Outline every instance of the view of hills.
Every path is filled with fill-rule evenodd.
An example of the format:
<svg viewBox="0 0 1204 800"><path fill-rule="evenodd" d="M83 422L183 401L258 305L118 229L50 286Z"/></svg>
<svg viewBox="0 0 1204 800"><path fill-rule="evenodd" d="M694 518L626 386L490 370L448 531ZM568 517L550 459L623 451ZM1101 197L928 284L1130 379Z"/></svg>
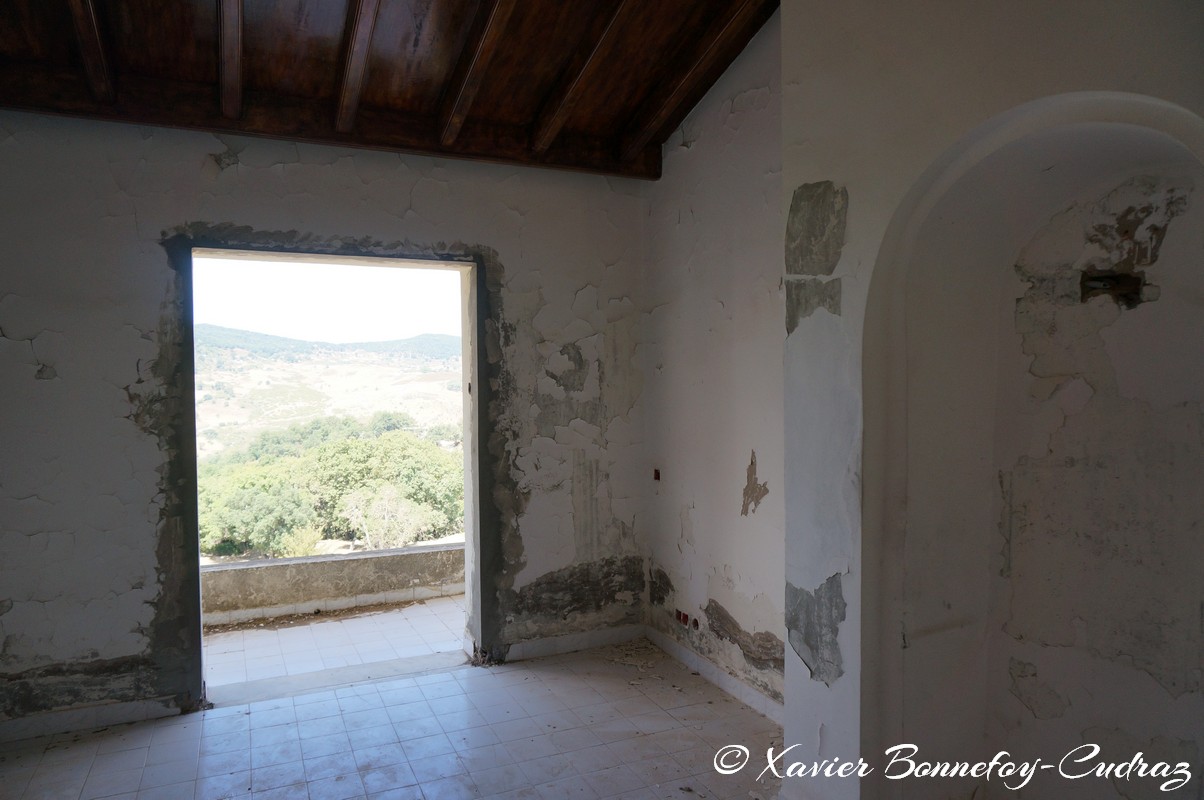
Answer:
<svg viewBox="0 0 1204 800"><path fill-rule="evenodd" d="M292 355L298 356L309 355L322 351L353 353L358 351L406 356L422 359L442 360L459 359L461 355L461 337L442 334L423 334L405 339L388 341L340 344L300 340L207 324L197 324L194 328L195 346L197 350L241 350L252 356L268 358Z"/></svg>
<svg viewBox="0 0 1204 800"><path fill-rule="evenodd" d="M247 445L264 431L281 429L330 416L344 416L365 421L382 411L407 413L422 428L462 424L461 337L439 334L424 334L396 341L337 344L301 340L205 324L195 325L196 394L198 455L201 459Z"/></svg>

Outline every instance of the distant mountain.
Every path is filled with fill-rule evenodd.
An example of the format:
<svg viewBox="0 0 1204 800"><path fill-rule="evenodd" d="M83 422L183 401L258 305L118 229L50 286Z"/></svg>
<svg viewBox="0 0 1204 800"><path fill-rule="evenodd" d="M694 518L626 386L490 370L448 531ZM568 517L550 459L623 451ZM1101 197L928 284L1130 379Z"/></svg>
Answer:
<svg viewBox="0 0 1204 800"><path fill-rule="evenodd" d="M440 360L456 358L461 355L461 337L443 334L423 334L405 339L379 342L347 343L329 343L300 340L201 323L194 326L195 344L198 349L242 350L263 358L357 351Z"/></svg>

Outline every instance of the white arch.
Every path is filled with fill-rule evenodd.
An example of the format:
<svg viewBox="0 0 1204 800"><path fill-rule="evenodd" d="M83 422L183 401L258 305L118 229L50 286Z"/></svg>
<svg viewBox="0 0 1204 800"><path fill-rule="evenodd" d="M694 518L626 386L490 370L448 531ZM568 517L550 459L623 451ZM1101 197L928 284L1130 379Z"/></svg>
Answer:
<svg viewBox="0 0 1204 800"><path fill-rule="evenodd" d="M1204 119L1181 107L1148 96L1110 92L1085 92L1048 97L1022 105L995 117L953 145L927 168L896 209L882 241L869 289L863 343L863 450L862 543L863 585L861 720L862 752L879 753L899 740L904 718L901 706L903 663L893 606L902 589L902 572L890 566L901 562L906 528L908 379L905 359L893 356L907 352L905 300L908 276L920 230L939 201L984 160L1010 145L1061 128L1103 123L1132 126L1160 139L1171 138L1204 164ZM877 786L865 785L862 797L880 797Z"/></svg>

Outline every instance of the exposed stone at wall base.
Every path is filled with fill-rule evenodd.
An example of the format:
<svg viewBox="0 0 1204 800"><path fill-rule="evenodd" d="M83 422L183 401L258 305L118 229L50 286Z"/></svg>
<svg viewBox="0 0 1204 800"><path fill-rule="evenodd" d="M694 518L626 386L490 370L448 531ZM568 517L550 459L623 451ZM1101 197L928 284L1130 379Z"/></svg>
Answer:
<svg viewBox="0 0 1204 800"><path fill-rule="evenodd" d="M697 630L691 625L683 625L678 622L672 610L661 608L649 608L648 621L651 627L668 635L680 644L706 659L733 677L779 703L784 701L784 673L775 667L759 668L750 663L738 645L721 637L707 626L700 625Z"/></svg>
<svg viewBox="0 0 1204 800"><path fill-rule="evenodd" d="M670 636L679 643L713 663L729 674L778 702L783 702L784 682L784 642L769 631L748 632L738 622L723 606L711 598L701 611L695 609L691 618L684 623L677 615L678 608L673 585L667 573L653 564L649 569L651 579L647 620L649 626Z"/></svg>
<svg viewBox="0 0 1204 800"><path fill-rule="evenodd" d="M528 639L585 631L604 626L639 623L643 621L642 599L645 588L645 562L641 556L617 556L574 565L545 574L516 590L511 590L503 598L504 607L508 609L504 630L506 641L511 643Z"/></svg>
<svg viewBox="0 0 1204 800"><path fill-rule="evenodd" d="M30 669L17 673L0 674L0 720L14 719L34 713L105 703L117 703L153 698L163 677L157 674L155 662L145 657L128 657L119 659L58 663Z"/></svg>

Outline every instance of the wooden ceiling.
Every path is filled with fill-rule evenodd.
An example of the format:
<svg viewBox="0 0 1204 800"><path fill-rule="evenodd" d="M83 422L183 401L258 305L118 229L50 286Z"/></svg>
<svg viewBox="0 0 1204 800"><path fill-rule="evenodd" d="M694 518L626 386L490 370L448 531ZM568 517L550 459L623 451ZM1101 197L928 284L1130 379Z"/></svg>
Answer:
<svg viewBox="0 0 1204 800"><path fill-rule="evenodd" d="M661 145L778 6L776 0L0 0L0 106L93 118L653 178L660 175Z"/></svg>

